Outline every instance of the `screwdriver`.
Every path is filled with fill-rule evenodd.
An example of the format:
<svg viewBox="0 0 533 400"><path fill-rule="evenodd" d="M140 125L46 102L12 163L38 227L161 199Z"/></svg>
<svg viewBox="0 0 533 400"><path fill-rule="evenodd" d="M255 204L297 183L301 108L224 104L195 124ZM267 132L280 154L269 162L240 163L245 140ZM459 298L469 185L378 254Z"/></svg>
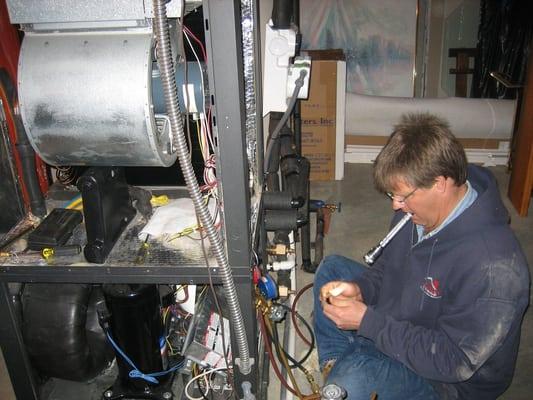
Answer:
<svg viewBox="0 0 533 400"><path fill-rule="evenodd" d="M42 256L47 260L54 256L70 256L77 255L81 253L81 246L76 244L77 245L70 245L51 247L43 248L41 252Z"/></svg>

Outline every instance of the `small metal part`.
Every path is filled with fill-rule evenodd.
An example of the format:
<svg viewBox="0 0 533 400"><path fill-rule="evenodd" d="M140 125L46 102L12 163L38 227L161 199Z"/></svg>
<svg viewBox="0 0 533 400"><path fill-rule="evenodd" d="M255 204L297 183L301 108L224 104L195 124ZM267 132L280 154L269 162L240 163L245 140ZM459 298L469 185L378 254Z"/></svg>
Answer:
<svg viewBox="0 0 533 400"><path fill-rule="evenodd" d="M341 212L341 206L342 206L340 202L336 204L329 203L324 205L324 208L328 209L331 213L335 212L336 211Z"/></svg>
<svg viewBox="0 0 533 400"><path fill-rule="evenodd" d="M47 260L53 256L54 254L54 250L51 248L44 248L41 253L44 259L45 258Z"/></svg>
<svg viewBox="0 0 533 400"><path fill-rule="evenodd" d="M405 215L390 231L379 243L378 245L374 247L364 256L364 260L368 265L372 265L379 256L380 256L383 249L413 216L411 213L406 213Z"/></svg>
<svg viewBox="0 0 533 400"><path fill-rule="evenodd" d="M285 317L286 313L284 309L281 306L273 305L270 308L270 319L274 322L278 322L282 321Z"/></svg>
<svg viewBox="0 0 533 400"><path fill-rule="evenodd" d="M250 382L249 381L246 381L242 382L241 386L243 390L243 400L255 400L256 398L254 394L252 392L252 387Z"/></svg>
<svg viewBox="0 0 533 400"><path fill-rule="evenodd" d="M106 390L104 393L104 397L107 398L111 398L113 395L113 391L109 390Z"/></svg>
<svg viewBox="0 0 533 400"><path fill-rule="evenodd" d="M325 386L324 386L321 391L321 399L324 400L341 400L346 398L346 391L342 388L335 384L329 384Z"/></svg>
<svg viewBox="0 0 533 400"><path fill-rule="evenodd" d="M279 286L278 287L278 293L279 297L284 298L290 296L288 295L294 292L290 290L289 289L287 286L281 285Z"/></svg>
<svg viewBox="0 0 533 400"><path fill-rule="evenodd" d="M249 359L248 368L244 368L243 364L240 358L238 357L236 357L234 361L234 364L238 367L240 372L244 375L248 375L251 371L252 368L255 363L255 358L251 357Z"/></svg>
<svg viewBox="0 0 533 400"><path fill-rule="evenodd" d="M172 398L172 393L168 392L164 392L162 395L162 397L166 400L168 400Z"/></svg>
<svg viewBox="0 0 533 400"><path fill-rule="evenodd" d="M287 245L279 243L267 248L267 253L270 255L285 255L290 252L291 252Z"/></svg>

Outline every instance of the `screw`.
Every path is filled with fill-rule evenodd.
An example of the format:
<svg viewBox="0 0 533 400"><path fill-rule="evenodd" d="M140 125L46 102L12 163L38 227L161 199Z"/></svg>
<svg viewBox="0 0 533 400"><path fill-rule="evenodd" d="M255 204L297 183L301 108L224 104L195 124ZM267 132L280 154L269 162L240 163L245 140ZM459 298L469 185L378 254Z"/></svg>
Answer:
<svg viewBox="0 0 533 400"><path fill-rule="evenodd" d="M172 394L169 392L164 392L162 396L163 396L164 399L168 400L172 398Z"/></svg>
<svg viewBox="0 0 533 400"><path fill-rule="evenodd" d="M114 393L110 390L107 390L106 392L105 390L104 397L109 398L111 398L113 394Z"/></svg>

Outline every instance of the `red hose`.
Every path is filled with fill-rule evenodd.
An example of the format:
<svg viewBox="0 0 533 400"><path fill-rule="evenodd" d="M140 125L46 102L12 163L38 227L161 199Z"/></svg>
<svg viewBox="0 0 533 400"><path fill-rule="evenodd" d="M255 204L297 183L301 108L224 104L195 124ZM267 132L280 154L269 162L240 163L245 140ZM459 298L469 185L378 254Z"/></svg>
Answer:
<svg viewBox="0 0 533 400"><path fill-rule="evenodd" d="M296 305L298 300L305 291L314 286L312 282L301 289L296 295L293 302L291 309L291 319L296 330L299 336L308 346L312 346L312 345L311 341L307 339L298 326L296 318Z"/></svg>
<svg viewBox="0 0 533 400"><path fill-rule="evenodd" d="M268 355L272 365L274 371L276 375L284 387L293 394L298 397L297 392L292 388L289 385L281 373L276 363L273 352L270 342L270 339L267 332L264 319L264 315L260 312L259 313L260 329L263 336Z"/></svg>

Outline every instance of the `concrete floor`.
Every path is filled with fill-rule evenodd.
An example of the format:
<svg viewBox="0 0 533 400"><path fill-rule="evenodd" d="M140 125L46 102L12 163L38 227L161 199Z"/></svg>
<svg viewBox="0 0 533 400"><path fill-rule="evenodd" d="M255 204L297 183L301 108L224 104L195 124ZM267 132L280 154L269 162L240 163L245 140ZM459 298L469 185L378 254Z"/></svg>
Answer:
<svg viewBox="0 0 533 400"><path fill-rule="evenodd" d="M345 180L337 182L312 182L312 197L330 202L342 202L342 212L333 216L329 234L325 241L325 254L337 253L362 261L362 256L386 234L391 215L390 202L386 197L379 194L373 188L371 177L371 164L345 164ZM531 378L533 371L533 313L530 308L526 314L522 329L522 338L515 376L512 385L500 399L505 400L528 400L532 398L533 382ZM530 209L529 217L525 218L518 217L504 194L504 200L511 215L511 224L521 243L530 265L533 269L533 205ZM0 359L0 400L15 400L3 361ZM501 193L506 194L509 177L504 167L491 168L499 181ZM299 312L310 321L312 308L309 291L299 302ZM279 384L271 372L271 381L268 392L268 400L280 400ZM302 287L313 280L313 276L298 270L298 286ZM316 370L316 365L311 362L308 366L320 384L320 375ZM302 384L302 390L309 394L307 387ZM297 353L302 351L298 342ZM303 378L298 381L304 382Z"/></svg>

